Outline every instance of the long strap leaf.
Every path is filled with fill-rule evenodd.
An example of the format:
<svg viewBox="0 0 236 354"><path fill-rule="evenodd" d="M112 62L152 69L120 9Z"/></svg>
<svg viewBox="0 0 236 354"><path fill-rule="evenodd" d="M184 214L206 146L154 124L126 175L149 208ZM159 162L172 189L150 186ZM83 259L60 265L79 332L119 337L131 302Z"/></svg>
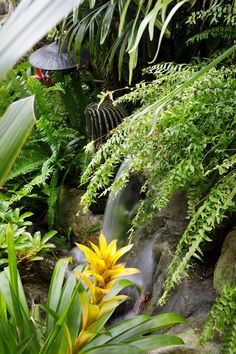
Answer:
<svg viewBox="0 0 236 354"><path fill-rule="evenodd" d="M29 134L29 133L35 122L35 120L33 108L34 96L29 97L18 101L10 105L5 113L1 119L0 117L0 186L3 184L21 148Z"/></svg>

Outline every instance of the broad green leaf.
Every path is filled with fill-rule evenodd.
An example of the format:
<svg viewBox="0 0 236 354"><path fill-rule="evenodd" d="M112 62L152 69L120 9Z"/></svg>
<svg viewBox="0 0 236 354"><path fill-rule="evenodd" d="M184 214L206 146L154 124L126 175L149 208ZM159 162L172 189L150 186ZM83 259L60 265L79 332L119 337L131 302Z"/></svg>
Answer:
<svg viewBox="0 0 236 354"><path fill-rule="evenodd" d="M69 260L69 258L65 258L59 260L56 265L52 276L48 297L48 307L54 311L56 312L57 310L61 295L62 288L64 280L65 274L65 272L68 266ZM46 323L47 331L48 335L49 335L53 328L55 322L53 317L48 313L47 312Z"/></svg>
<svg viewBox="0 0 236 354"><path fill-rule="evenodd" d="M107 328L103 333L99 334L86 345L85 346L83 350L105 344L123 333L127 331L127 329L135 328L137 326L142 325L151 318L150 317L149 315L140 315L122 321Z"/></svg>
<svg viewBox="0 0 236 354"><path fill-rule="evenodd" d="M94 348L86 350L87 351L81 351L81 354L103 354L107 353L112 354L144 354L145 352L134 346L125 344L121 344L117 345L107 345Z"/></svg>
<svg viewBox="0 0 236 354"><path fill-rule="evenodd" d="M0 319L7 320L7 309L6 302L2 294L1 293L0 291Z"/></svg>
<svg viewBox="0 0 236 354"><path fill-rule="evenodd" d="M51 331L47 338L47 339L40 351L39 354L50 354L53 352L55 345L55 341L59 334L63 334L64 335L60 338L63 342L64 338L68 338L68 334L66 322L66 319L73 303L75 299L75 297L78 292L82 287L81 283L78 283L75 288L73 293L64 310L54 326L53 326Z"/></svg>
<svg viewBox="0 0 236 354"><path fill-rule="evenodd" d="M119 26L118 35L120 37L124 30L125 24L126 16L131 0L126 0L124 3L124 5L121 12L120 17L120 22Z"/></svg>
<svg viewBox="0 0 236 354"><path fill-rule="evenodd" d="M157 50L153 59L151 62L152 64L155 61L158 55L160 48L163 36L164 36L166 30L169 23L173 17L174 15L183 4L189 1L190 0L183 0L179 2L178 2L171 10L166 19L163 25L159 38Z"/></svg>
<svg viewBox="0 0 236 354"><path fill-rule="evenodd" d="M23 0L10 17L0 31L0 77L3 77L10 68L36 43L45 35L47 34L49 30L61 20L75 7L80 4L81 0L39 0L35 1Z"/></svg>
<svg viewBox="0 0 236 354"><path fill-rule="evenodd" d="M149 351L155 349L157 349L161 347L175 345L179 345L184 343L182 339L175 336L163 335L150 335L135 341L132 340L130 343L132 346L136 346L137 348L146 351L144 352Z"/></svg>
<svg viewBox="0 0 236 354"><path fill-rule="evenodd" d="M129 52L129 83L130 85L132 81L133 71L137 64L138 58L138 48L136 48L134 52L133 50L130 54Z"/></svg>
<svg viewBox="0 0 236 354"><path fill-rule="evenodd" d="M96 0L89 0L89 5L91 10L95 5L96 3Z"/></svg>
<svg viewBox="0 0 236 354"><path fill-rule="evenodd" d="M160 10L164 8L166 9L168 5L173 1L171 0L167 0L165 1L158 1L155 6L153 10L154 10L154 14L153 14L152 18L149 23L149 36L151 41L153 40L154 30L155 21L158 14Z"/></svg>
<svg viewBox="0 0 236 354"><path fill-rule="evenodd" d="M57 231L53 230L50 231L43 236L45 237L43 237L41 242L44 243L45 243L51 239L51 238L57 234Z"/></svg>
<svg viewBox="0 0 236 354"><path fill-rule="evenodd" d="M32 340L33 335L30 336L24 339L21 342L15 349L13 353L14 354L24 354L26 349L27 349L28 346L29 348L30 343ZM30 351L30 348L29 349Z"/></svg>
<svg viewBox="0 0 236 354"><path fill-rule="evenodd" d="M9 264L10 280L11 288L15 294L17 299L19 299L18 282L17 266L16 255L14 244L14 238L12 226L9 224L8 223L6 231L7 247Z"/></svg>
<svg viewBox="0 0 236 354"><path fill-rule="evenodd" d="M123 342L127 340L130 340L139 336L150 332L156 330L169 326L177 324L187 324L188 322L181 316L177 314L173 313L165 313L159 315L153 316L143 323L138 324L134 327L129 327L127 326L123 331L123 332L118 335L117 335L108 341L111 344L115 344Z"/></svg>
<svg viewBox="0 0 236 354"><path fill-rule="evenodd" d="M33 108L34 96L29 97L15 102L10 105L5 113L0 119L0 186L3 184L21 148L29 134L29 133L35 122L35 120Z"/></svg>
<svg viewBox="0 0 236 354"><path fill-rule="evenodd" d="M135 20L134 20L130 35L129 36L129 43L127 49L128 51L131 48L134 43L135 39L135 35L137 34L138 20L139 18L142 5L142 0L139 0L138 11L137 9Z"/></svg>
<svg viewBox="0 0 236 354"><path fill-rule="evenodd" d="M139 296L141 295L142 291L141 287L133 282L127 279L122 279L118 281L117 282L112 288L106 296L105 299L111 297L115 296L116 295L121 291L127 287L131 286L136 288L138 292Z"/></svg>
<svg viewBox="0 0 236 354"><path fill-rule="evenodd" d="M101 44L103 44L104 43L109 31L111 23L113 18L113 13L116 5L112 4L107 8L107 10L103 19L101 30L100 43Z"/></svg>
<svg viewBox="0 0 236 354"><path fill-rule="evenodd" d="M139 28L136 36L135 41L132 48L129 51L129 53L133 52L138 46L142 36L148 24L151 20L153 16L154 11L153 10L148 14L146 15L139 26Z"/></svg>

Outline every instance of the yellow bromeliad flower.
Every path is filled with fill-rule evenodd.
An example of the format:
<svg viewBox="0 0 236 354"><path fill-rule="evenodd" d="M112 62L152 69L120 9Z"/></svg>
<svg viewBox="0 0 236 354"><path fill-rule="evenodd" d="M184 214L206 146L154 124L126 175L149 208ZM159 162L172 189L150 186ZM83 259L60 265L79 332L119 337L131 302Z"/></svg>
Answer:
<svg viewBox="0 0 236 354"><path fill-rule="evenodd" d="M123 301L128 297L124 295L118 295L110 297L106 296L112 288L118 278L140 272L135 268L125 268L124 263L116 264L119 259L132 248L132 245L127 246L117 250L116 244L118 240L114 240L108 245L103 234L101 234L99 238L99 247L90 241L92 249L80 244L76 244L85 255L88 262L88 269L81 272L75 272L75 274L79 276L87 286L91 294L91 300L85 293L81 300L83 323L82 328L73 349L73 354L78 352L81 347L95 335L92 329L94 323L105 314L118 306Z"/></svg>
<svg viewBox="0 0 236 354"><path fill-rule="evenodd" d="M102 233L99 238L99 247L94 244L95 243L90 242L92 250L86 246L77 243L76 245L84 252L88 262L89 268L82 273L75 273L79 275L88 287L91 293L92 297L92 304L98 304L109 291L112 287L118 278L129 275L134 274L139 272L139 270L135 268L125 268L125 264L116 264L117 261L126 253L131 249L133 245L129 245L118 250L117 250L116 246L117 240L113 240L110 244L107 244L106 239ZM92 276L93 277L93 281L89 278Z"/></svg>

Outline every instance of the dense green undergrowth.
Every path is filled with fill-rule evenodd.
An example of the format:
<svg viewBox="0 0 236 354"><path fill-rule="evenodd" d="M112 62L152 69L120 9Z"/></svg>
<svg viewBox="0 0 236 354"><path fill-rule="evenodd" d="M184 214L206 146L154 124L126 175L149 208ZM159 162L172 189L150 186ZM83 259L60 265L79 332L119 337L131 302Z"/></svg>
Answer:
<svg viewBox="0 0 236 354"><path fill-rule="evenodd" d="M188 65L161 64L145 70L155 75L155 79L148 83L142 82L130 93L120 98L118 102L137 101L141 104L140 111L146 113L141 115L137 112L132 116L126 119L115 131L111 139L97 152L83 177L83 182L90 178L90 183L83 199L84 204L88 205L95 199L101 189L105 187L107 192L124 186L132 173L137 172L145 176L146 181L143 187L146 197L142 202L136 216L133 221L133 228L149 219L160 209L166 206L174 192L184 187L188 195L188 209L189 225L178 244L176 252L169 268L169 273L165 286L165 292L159 302L164 304L170 291L187 273L191 257L201 257L201 245L205 242L210 241L209 235L235 208L235 197L236 193L235 180L236 147L235 132L235 91L236 83L234 66L214 68L190 86L178 94L168 103L152 110L152 104L172 91L198 70L200 66ZM127 155L131 156L131 163L122 178L112 183L112 178L116 167Z"/></svg>
<svg viewBox="0 0 236 354"><path fill-rule="evenodd" d="M69 177L71 185L77 186L79 182L84 156L83 149L86 139L84 133L85 128L84 115L84 106L86 102L80 98L84 98L83 91L78 80L75 80L71 77L61 75L58 79L62 79L53 86L47 87L30 75L31 66L26 62L18 66L9 73L7 79L0 84L0 114L2 115L10 103L18 99L31 95L35 95L35 112L37 121L35 127L8 177L7 183L2 191L2 197L7 200L9 205L14 205L24 198L23 205L29 205L29 200L34 201L43 205L48 204L48 223L49 229L53 227L54 213L54 206L56 199L56 189L59 185L63 185ZM68 100L71 101L69 105L70 109L68 109ZM32 211L32 201L30 208Z"/></svg>

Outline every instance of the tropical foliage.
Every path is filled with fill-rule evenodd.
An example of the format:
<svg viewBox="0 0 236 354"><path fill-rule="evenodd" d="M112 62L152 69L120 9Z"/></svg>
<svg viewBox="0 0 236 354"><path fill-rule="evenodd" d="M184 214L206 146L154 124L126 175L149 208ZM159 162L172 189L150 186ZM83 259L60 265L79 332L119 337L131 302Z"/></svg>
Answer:
<svg viewBox="0 0 236 354"><path fill-rule="evenodd" d="M130 281L124 280L117 282L117 279L125 274L132 274L138 270L126 268L121 264L116 264L118 259L129 250L131 245L116 251L116 242L107 245L104 236L100 235L100 248L92 243L93 251L79 244L80 249L85 251L89 265L88 270L77 269L77 273L71 273L64 284L64 276L70 259L62 259L58 261L53 274L50 287L47 306L40 306L46 313L46 318L43 323L38 305L33 310L33 314L29 311L20 279L17 271L12 229L9 223L6 231L8 243L9 265L0 275L0 304L1 308L0 319L0 346L2 354L15 353L45 354L54 351L61 354L68 353L101 353L105 350L117 354L121 349L125 353L144 353L148 350L166 345L181 344L182 340L178 337L159 334L147 336L145 334L158 329L178 323L187 323L181 316L171 313L154 316L142 315L121 322L103 330L104 326L116 307L125 300L126 296L117 294L125 287L131 285ZM79 276L88 286L87 290L77 278ZM92 274L95 280L91 281L87 276Z"/></svg>
<svg viewBox="0 0 236 354"><path fill-rule="evenodd" d="M13 210L5 203L0 203L0 246L1 250L0 255L0 265L4 265L8 263L7 250L7 246L6 231L9 223L11 224L14 241L15 248L17 261L19 263L27 263L32 261L39 260L43 259L43 254L49 250L55 247L53 244L47 242L56 234L56 231L51 231L47 233L42 237L39 231L35 232L33 235L29 232L29 228L32 224L32 222L26 219L33 215L31 212L27 212L21 213L19 207Z"/></svg>
<svg viewBox="0 0 236 354"><path fill-rule="evenodd" d="M230 211L235 210L235 173L234 169L235 159L235 131L233 127L235 123L235 100L234 96L235 80L235 67L212 69L199 80L193 80L198 77L198 66L186 65L161 64L147 69L148 73L152 73L157 77L150 83L141 82L133 92L122 97L118 101L139 101L142 105L140 111L124 121L116 130L110 140L98 151L83 177L83 181L91 179L86 193L83 198L84 204L92 203L102 186L108 191L123 187L127 182L131 173L136 172L141 173L147 178L143 188L147 196L142 203L134 220L134 225L144 222L158 210L166 206L174 192L181 188L187 189L189 199L189 208L188 213L190 220L189 225L178 245L176 253L169 270L169 276L166 283L166 292L161 301L163 302L170 289L186 274L191 257L201 255L200 244L209 240L209 232L220 224ZM129 154L132 159L121 179L112 184L111 177L117 165ZM102 164L104 155L107 159ZM186 80L191 76L192 81ZM184 89L188 83L188 88Z"/></svg>
<svg viewBox="0 0 236 354"><path fill-rule="evenodd" d="M122 72L128 64L129 72L125 71L125 75L129 75L129 82L131 83L134 70L140 60L147 61L156 58L160 48L160 44L163 36L170 37L171 33L168 26L175 13L186 3L192 3L192 0L172 1L174 0L140 1L130 1L117 0L115 1L82 1L79 7L64 21L60 31L62 42L68 41L68 52L72 47L80 59L81 45L88 45L90 54L90 61L95 72L95 76L103 73L105 77L110 73L116 71L115 67L118 66L118 77L121 81ZM154 40L157 32L159 36L159 41ZM139 47L145 46L146 50L139 51ZM102 53L106 53L105 57Z"/></svg>
<svg viewBox="0 0 236 354"><path fill-rule="evenodd" d="M36 125L8 177L8 182L5 189L12 192L8 193L8 197L9 205L26 197L39 200L42 199L48 201L48 224L51 229L54 217L54 206L56 199L56 188L61 184L65 183L67 177L73 176L75 185L78 184L77 180L81 172L83 156L82 148L86 140L81 131L85 124L84 117L79 110L81 97L73 91L73 79L61 76L61 82L57 82L53 87L46 87L33 77L28 75L26 71L31 66L26 62L21 64L14 69L7 75L7 79L0 84L0 90L5 93L3 97L0 101L0 109L3 113L8 104L14 100L23 98L31 95L35 95L35 105ZM67 107L68 95L70 99L70 111L68 112Z"/></svg>
<svg viewBox="0 0 236 354"><path fill-rule="evenodd" d="M236 342L236 310L235 306L236 300L236 288L228 285L226 285L222 290L220 295L213 306L209 315L209 317L205 325L203 332L201 336L201 343L203 344L208 341L212 341L213 338L222 339L223 336L223 343L222 349L224 353L228 354L232 354L235 352Z"/></svg>
<svg viewBox="0 0 236 354"><path fill-rule="evenodd" d="M218 1L210 2L210 5L205 4L205 7L192 12L189 16L186 23L192 27L195 33L188 39L187 43L190 44L203 41L206 43L207 39L211 40L211 45L207 48L210 54L214 53L215 50L218 50L224 46L235 38L236 30L236 5L235 1L224 1Z"/></svg>
<svg viewBox="0 0 236 354"><path fill-rule="evenodd" d="M57 34L61 43L67 41L69 52L72 48L79 59L82 46L88 46L90 54L90 70L93 79L109 79L116 89L119 80L125 83L137 82L140 70L150 60L156 61L161 41L166 38L167 49L161 53L165 60L169 58L192 63L178 64L166 61L144 69L144 79L125 95L117 100L139 108L116 129L113 135L94 156L82 179L86 185L90 182L82 201L86 206L94 202L99 194L124 187L133 173L143 174L145 181L142 190L145 197L133 221L131 239L136 227L146 221L167 204L174 192L182 188L187 191L189 224L177 246L175 255L170 265L161 304L166 301L171 290L187 273L192 257L202 258L202 246L211 239L213 231L236 209L235 166L235 61L233 41L235 37L235 1L178 1L170 0L144 1L109 1L49 0L33 1L23 0L0 32L0 78L6 77L7 71L54 25L74 8L73 13L63 21ZM1 211L0 235L2 264L10 263L0 275L0 349L1 353L91 353L103 353L105 349L113 352L138 353L172 343L183 343L178 338L159 335L142 336L163 326L185 322L179 315L168 314L151 317L142 315L102 330L117 305L126 299L118 292L131 283L126 280L114 283L118 276L128 271L121 265L115 264L120 255L130 247L117 251L114 243L107 245L103 237L100 238L100 248L93 244L93 251L82 245L78 245L87 255L89 266L86 270L79 268L64 281L64 276L69 260L59 260L52 279L47 307L33 307L33 314L29 311L15 262L37 258L39 253L52 246L46 242L54 235L50 233L42 237L39 232L33 235L27 230L29 213L8 207ZM74 85L72 79L59 80L53 87L47 88L26 74L27 64L21 64L0 84L0 112L3 116L0 121L0 186L6 181L8 173L34 122L32 107L33 97L25 98L34 93L37 125L10 175L0 198L7 198L9 204L23 202L27 197L48 200L48 225L52 228L56 188L69 179L74 187L74 179L81 174L81 153L84 142L83 107L87 102L84 87ZM224 332L224 352L232 354L235 347L235 287L225 287L213 308L202 341L209 339L213 330ZM131 162L120 179L112 182L117 167L129 154ZM42 308L46 313L46 322L40 317ZM202 56L214 59L202 61ZM190 47L188 51L184 39Z"/></svg>

